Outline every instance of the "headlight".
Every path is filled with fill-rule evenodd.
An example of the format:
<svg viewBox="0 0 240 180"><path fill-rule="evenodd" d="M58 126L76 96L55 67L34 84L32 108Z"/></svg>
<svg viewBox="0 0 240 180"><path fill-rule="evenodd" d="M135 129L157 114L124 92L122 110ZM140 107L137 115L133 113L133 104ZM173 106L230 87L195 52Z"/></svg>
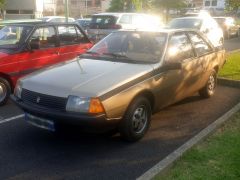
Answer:
<svg viewBox="0 0 240 180"><path fill-rule="evenodd" d="M22 89L22 84L19 80L16 85L14 90L14 94L17 98L21 99Z"/></svg>
<svg viewBox="0 0 240 180"><path fill-rule="evenodd" d="M66 111L72 112L89 113L95 114L98 113L104 113L104 110L103 106L101 102L98 98L89 98L73 96L69 96L68 99L66 107Z"/></svg>

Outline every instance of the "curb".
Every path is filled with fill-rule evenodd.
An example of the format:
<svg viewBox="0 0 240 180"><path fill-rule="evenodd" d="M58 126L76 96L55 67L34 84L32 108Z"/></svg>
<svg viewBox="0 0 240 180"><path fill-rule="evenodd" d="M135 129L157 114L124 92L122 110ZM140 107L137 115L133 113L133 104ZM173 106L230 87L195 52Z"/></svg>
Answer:
<svg viewBox="0 0 240 180"><path fill-rule="evenodd" d="M225 122L235 113L240 110L240 103L239 103L236 105L230 110L211 124L195 136L189 140L181 146L166 157L150 169L142 175L136 179L139 180L149 180L153 178L157 175L161 175L166 169L172 166L175 161L179 159L183 154L184 153L190 149L195 145L200 142L203 138L205 138L209 135L219 127Z"/></svg>
<svg viewBox="0 0 240 180"><path fill-rule="evenodd" d="M240 50L240 49L235 49L237 50L228 51L226 54L228 55L232 53L239 52Z"/></svg>
<svg viewBox="0 0 240 180"><path fill-rule="evenodd" d="M219 78L217 79L219 84L221 85L233 87L238 88L240 88L240 81L238 80L231 80L224 78Z"/></svg>

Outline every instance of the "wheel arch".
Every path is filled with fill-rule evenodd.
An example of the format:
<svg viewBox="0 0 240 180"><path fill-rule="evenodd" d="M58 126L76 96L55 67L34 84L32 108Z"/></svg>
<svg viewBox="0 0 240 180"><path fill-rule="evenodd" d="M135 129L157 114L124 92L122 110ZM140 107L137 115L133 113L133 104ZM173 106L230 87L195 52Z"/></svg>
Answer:
<svg viewBox="0 0 240 180"><path fill-rule="evenodd" d="M153 93L149 90L143 90L139 92L132 98L132 99L129 104L127 110L129 107L136 98L140 97L144 97L148 99L150 103L152 112L152 114L155 108L155 98Z"/></svg>
<svg viewBox="0 0 240 180"><path fill-rule="evenodd" d="M13 91L14 87L13 89L14 86L12 81L9 75L8 75L4 73L0 72L0 78L3 78L8 81L9 85L10 83L11 92L13 92Z"/></svg>

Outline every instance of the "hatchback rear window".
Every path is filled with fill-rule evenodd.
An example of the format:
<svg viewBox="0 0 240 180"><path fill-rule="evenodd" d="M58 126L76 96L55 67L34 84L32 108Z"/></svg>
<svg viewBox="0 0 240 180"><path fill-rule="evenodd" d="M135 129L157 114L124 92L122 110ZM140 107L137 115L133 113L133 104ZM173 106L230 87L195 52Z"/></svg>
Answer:
<svg viewBox="0 0 240 180"><path fill-rule="evenodd" d="M175 29L182 28L188 28L199 29L202 23L202 20L200 19L189 19L186 18L182 19L174 19L169 23L169 27L172 28L177 28Z"/></svg>
<svg viewBox="0 0 240 180"><path fill-rule="evenodd" d="M115 25L117 20L117 17L115 16L102 16L96 15L98 16L93 16L90 24L90 28L108 29Z"/></svg>

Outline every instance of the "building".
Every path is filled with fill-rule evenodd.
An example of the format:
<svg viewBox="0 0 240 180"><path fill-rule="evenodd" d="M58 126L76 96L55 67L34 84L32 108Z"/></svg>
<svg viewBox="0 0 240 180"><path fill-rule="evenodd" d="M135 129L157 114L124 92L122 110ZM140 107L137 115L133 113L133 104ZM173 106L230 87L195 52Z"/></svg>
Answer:
<svg viewBox="0 0 240 180"><path fill-rule="evenodd" d="M69 14L70 17L79 18L83 17L84 16L102 12L106 11L106 9L108 9L111 0L68 0ZM59 15L64 15L65 4L65 0L56 0L56 14Z"/></svg>
<svg viewBox="0 0 240 180"><path fill-rule="evenodd" d="M218 10L224 10L225 8L225 0L203 0L203 6L204 8L208 8L210 9L212 8Z"/></svg>
<svg viewBox="0 0 240 180"><path fill-rule="evenodd" d="M6 0L6 4L5 8L4 17L6 19L30 19L35 18L42 17L43 7L43 0L20 0L22 1L16 0Z"/></svg>

